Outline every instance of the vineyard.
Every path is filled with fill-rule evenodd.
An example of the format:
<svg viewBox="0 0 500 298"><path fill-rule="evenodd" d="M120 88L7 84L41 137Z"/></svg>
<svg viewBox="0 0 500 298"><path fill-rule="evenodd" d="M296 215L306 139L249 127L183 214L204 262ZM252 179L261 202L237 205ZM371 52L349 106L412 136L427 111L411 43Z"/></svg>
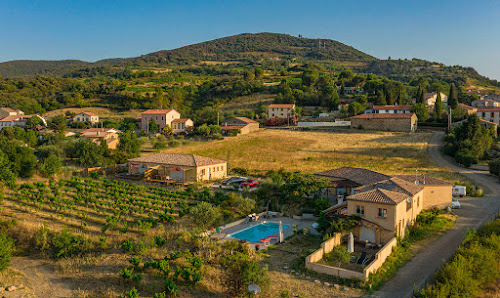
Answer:
<svg viewBox="0 0 500 298"><path fill-rule="evenodd" d="M195 205L204 196L206 192L198 192L191 188L173 191L165 188L149 186L145 186L107 179L97 179L73 177L69 179L62 179L57 181L26 183L7 195L6 200L12 202L10 208L23 212L33 212L38 216L47 218L65 225L80 229L91 235L138 233L144 234L160 225L164 226L177 224L188 214L189 208Z"/></svg>

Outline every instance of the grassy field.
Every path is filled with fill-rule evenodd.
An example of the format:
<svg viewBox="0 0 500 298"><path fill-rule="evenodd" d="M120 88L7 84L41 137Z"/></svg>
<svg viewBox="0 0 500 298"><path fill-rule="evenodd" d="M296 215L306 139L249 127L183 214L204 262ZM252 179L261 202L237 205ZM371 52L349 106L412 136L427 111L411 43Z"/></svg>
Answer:
<svg viewBox="0 0 500 298"><path fill-rule="evenodd" d="M344 130L333 132L289 131L285 130L263 129L256 133L204 143L192 143L181 147L168 149L165 152L171 152L193 154L228 160L230 168L240 167L249 169L257 173L261 173L282 168L288 171L298 171L306 173L311 173L344 166L350 166L367 168L389 174L405 173L412 174L416 171L449 180L459 180L464 179L447 169L435 165L428 156L427 145L432 133L408 133L376 132L352 130Z"/></svg>

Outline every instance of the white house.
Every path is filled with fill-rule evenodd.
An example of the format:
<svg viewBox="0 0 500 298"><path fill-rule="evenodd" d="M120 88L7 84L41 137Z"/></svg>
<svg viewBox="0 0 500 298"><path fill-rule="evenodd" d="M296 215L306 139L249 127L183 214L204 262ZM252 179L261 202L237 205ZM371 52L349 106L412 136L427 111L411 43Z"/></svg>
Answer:
<svg viewBox="0 0 500 298"><path fill-rule="evenodd" d="M425 105L430 106L434 106L437 99L437 93L433 92L431 93L425 93L424 96L424 101ZM442 103L447 104L447 102L448 96L445 94L441 92L441 97Z"/></svg>
<svg viewBox="0 0 500 298"><path fill-rule="evenodd" d="M87 122L93 124L98 123L99 121L99 116L93 113L89 112L82 112L78 114L73 118L73 122Z"/></svg>
<svg viewBox="0 0 500 298"><path fill-rule="evenodd" d="M500 107L495 107L493 108L478 108L477 111L477 116L487 121L492 122L499 124L500 122Z"/></svg>
<svg viewBox="0 0 500 298"><path fill-rule="evenodd" d="M283 118L292 117L294 113L295 105L296 104L270 104L268 110L268 118Z"/></svg>
<svg viewBox="0 0 500 298"><path fill-rule="evenodd" d="M373 108L367 111L369 113L383 114L390 113L395 113L393 114L400 113L410 113L411 111L411 106L407 105L374 105Z"/></svg>

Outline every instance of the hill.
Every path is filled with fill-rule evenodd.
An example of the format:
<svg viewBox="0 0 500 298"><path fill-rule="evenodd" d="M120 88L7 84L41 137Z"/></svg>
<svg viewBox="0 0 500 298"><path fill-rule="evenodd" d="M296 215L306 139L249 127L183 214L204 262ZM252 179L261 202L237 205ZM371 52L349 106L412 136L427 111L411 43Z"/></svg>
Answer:
<svg viewBox="0 0 500 298"><path fill-rule="evenodd" d="M300 38L285 34L269 33L260 33L254 34L246 33L238 35L226 37L191 45L171 50L164 50L129 59L114 58L102 60L93 63L77 60L46 61L24 60L11 61L0 63L0 76L7 77L44 74L45 75L62 75L79 69L106 66L143 66L184 65L204 61L258 61L266 58L270 59L291 58L303 58L307 60L324 60L342 62L371 62L377 59L354 48L334 40L326 39L320 39Z"/></svg>
<svg viewBox="0 0 500 298"><path fill-rule="evenodd" d="M334 40L326 39L316 39L296 37L287 34L269 33L256 33L258 34L245 33L187 46L172 50L164 50L128 60L127 63L136 65L149 64L181 63L186 64L198 61L256 61L266 58L272 58L289 57L294 58L301 57L306 59L355 62L369 62L377 59L352 47Z"/></svg>

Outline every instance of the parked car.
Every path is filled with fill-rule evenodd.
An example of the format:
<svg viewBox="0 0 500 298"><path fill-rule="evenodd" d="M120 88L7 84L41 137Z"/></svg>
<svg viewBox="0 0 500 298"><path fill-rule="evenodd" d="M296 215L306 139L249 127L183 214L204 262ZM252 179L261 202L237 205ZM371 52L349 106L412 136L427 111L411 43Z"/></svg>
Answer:
<svg viewBox="0 0 500 298"><path fill-rule="evenodd" d="M222 184L227 186L232 185L238 185L246 181L246 178L238 177L231 177L228 179L223 181Z"/></svg>
<svg viewBox="0 0 500 298"><path fill-rule="evenodd" d="M457 198L453 197L452 198L452 208L455 209L460 209L461 207L461 205Z"/></svg>
<svg viewBox="0 0 500 298"><path fill-rule="evenodd" d="M452 195L455 196L459 196L461 197L466 196L466 188L465 186L457 185L452 187Z"/></svg>
<svg viewBox="0 0 500 298"><path fill-rule="evenodd" d="M253 188L258 186L259 182L259 180L257 179L247 179L247 180L240 184L240 188Z"/></svg>

